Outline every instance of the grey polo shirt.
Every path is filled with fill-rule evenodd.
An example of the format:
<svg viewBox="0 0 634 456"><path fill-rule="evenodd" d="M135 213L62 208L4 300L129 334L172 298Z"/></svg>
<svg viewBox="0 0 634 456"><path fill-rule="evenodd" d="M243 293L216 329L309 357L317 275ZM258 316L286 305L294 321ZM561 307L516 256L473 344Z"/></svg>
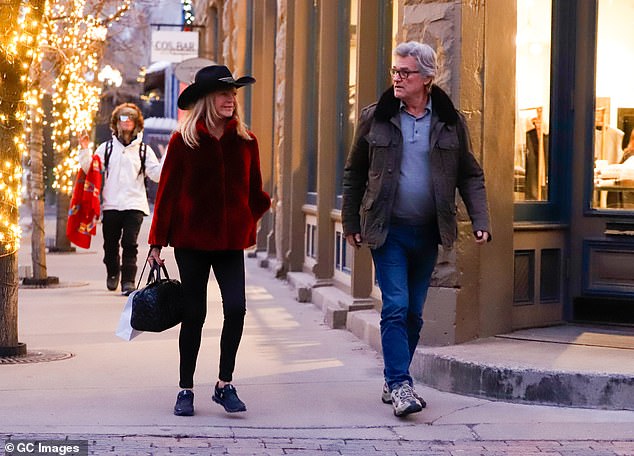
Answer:
<svg viewBox="0 0 634 456"><path fill-rule="evenodd" d="M436 221L436 213L431 174L430 152L431 152L430 138L432 105L430 96L424 112L422 116L417 118L406 111L403 103L401 101L400 120L403 143L402 159L400 169L397 192L392 214L394 220L411 225L422 225Z"/></svg>

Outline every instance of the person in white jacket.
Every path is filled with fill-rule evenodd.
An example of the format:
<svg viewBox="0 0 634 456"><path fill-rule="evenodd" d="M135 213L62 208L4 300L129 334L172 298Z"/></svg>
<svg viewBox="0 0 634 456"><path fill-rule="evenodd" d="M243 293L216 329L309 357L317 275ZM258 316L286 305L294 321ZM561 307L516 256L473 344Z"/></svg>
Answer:
<svg viewBox="0 0 634 456"><path fill-rule="evenodd" d="M102 199L102 223L104 243L104 256L103 260L107 270L107 288L112 291L117 290L121 279L121 293L128 296L135 288L135 280L137 271L138 235L144 217L150 214L145 184L145 177L157 182L159 181L162 164L150 147L142 142L144 121L140 109L132 103L123 103L114 109L111 118L110 127L113 137L99 145L95 153L101 159L103 174ZM80 140L79 164L86 173L92 161L93 152L89 149L90 140L86 133Z"/></svg>

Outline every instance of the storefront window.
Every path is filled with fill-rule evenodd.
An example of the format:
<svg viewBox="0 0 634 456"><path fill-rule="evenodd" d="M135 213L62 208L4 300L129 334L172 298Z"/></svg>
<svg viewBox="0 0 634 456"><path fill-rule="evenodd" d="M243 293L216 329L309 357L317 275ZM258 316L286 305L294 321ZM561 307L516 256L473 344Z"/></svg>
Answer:
<svg viewBox="0 0 634 456"><path fill-rule="evenodd" d="M551 36L552 0L517 0L516 72L516 115L514 169L514 201L543 201L549 199L549 134L551 55Z"/></svg>
<svg viewBox="0 0 634 456"><path fill-rule="evenodd" d="M340 40L339 59L341 65L338 71L337 99L339 124L337 170L336 174L337 190L336 208L341 209L341 197L342 189L341 184L344 164L353 141L356 119L357 81L357 57L358 47L357 43L358 37L358 0L349 0L348 3L339 2L340 20Z"/></svg>
<svg viewBox="0 0 634 456"><path fill-rule="evenodd" d="M391 49L393 49L399 44L404 41L402 36L403 34L403 29L401 28L402 20L401 13L402 15L402 9L400 6L400 2L394 1L392 4L392 44Z"/></svg>
<svg viewBox="0 0 634 456"><path fill-rule="evenodd" d="M594 180L593 207L597 209L634 210L634 125L634 90L632 90L632 80L634 73L634 29L632 25L634 14L634 2L630 0L598 0L598 16L596 72L594 146Z"/></svg>
<svg viewBox="0 0 634 456"><path fill-rule="evenodd" d="M349 62L348 85L348 137L347 141L348 151L352 143L352 139L356 121L356 94L357 72L357 52L358 28L357 24L358 20L358 0L350 0L350 39Z"/></svg>

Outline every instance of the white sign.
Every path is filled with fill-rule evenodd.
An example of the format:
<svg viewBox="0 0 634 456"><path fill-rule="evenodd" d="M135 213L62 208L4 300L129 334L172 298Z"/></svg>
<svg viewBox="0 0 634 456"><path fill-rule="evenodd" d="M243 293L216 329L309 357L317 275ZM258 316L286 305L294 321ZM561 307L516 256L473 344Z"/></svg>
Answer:
<svg viewBox="0 0 634 456"><path fill-rule="evenodd" d="M198 71L204 67L216 64L212 60L201 58L194 58L192 59L185 60L176 65L174 69L174 73L177 79L181 82L188 84L194 82L195 75Z"/></svg>
<svg viewBox="0 0 634 456"><path fill-rule="evenodd" d="M176 31L152 31L152 41L151 62L164 61L173 62L177 63L187 59L198 57L199 35L197 31L192 32Z"/></svg>

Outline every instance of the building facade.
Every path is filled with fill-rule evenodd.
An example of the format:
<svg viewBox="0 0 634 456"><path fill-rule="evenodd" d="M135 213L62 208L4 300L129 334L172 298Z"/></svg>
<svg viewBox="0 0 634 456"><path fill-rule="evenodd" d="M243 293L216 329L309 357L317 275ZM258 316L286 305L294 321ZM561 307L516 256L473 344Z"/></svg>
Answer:
<svg viewBox="0 0 634 456"><path fill-rule="evenodd" d="M628 143L634 117L634 93L629 82L634 71L634 32L630 25L634 4L629 0L472 0L468 1L400 0L199 0L195 5L196 23L202 26L201 57L224 63L237 75L252 74L258 82L239 92L245 116L259 140L264 183L273 198L273 207L261 223L257 248L262 265L295 282L300 300L321 301L333 326L352 325L351 314L380 310L380 292L376 286L369 251L349 249L343 237L340 216L342 171L359 112L390 86L391 51L397 43L414 39L435 47L442 70L438 82L467 118L475 154L485 172L494 240L482 249L475 246L467 213L459 203L459 239L451 251L441 251L424 312L423 344L453 344L523 328L577 321L628 324L634 321L634 163L628 163Z"/></svg>

